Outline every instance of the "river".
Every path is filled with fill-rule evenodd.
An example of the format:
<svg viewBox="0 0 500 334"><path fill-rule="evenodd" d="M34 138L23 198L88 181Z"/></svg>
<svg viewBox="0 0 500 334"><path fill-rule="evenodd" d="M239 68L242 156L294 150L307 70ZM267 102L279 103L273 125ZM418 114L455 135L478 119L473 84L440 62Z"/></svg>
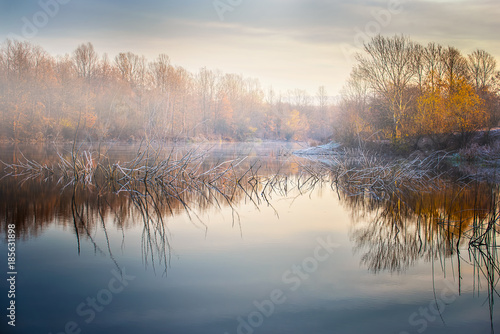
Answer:
<svg viewBox="0 0 500 334"><path fill-rule="evenodd" d="M384 190L380 196L369 192L355 193L329 181L308 176L307 169L317 163L290 153L301 145L286 143L184 144L174 149L181 158L187 151L208 152L196 168L202 172L231 159L235 165L235 175L252 167L239 188L227 180L207 189L186 188L176 197L154 189L146 193L135 193L94 181L88 184L72 184L53 176L26 180L22 177L5 177L0 182L0 250L2 277L15 277L15 296L8 296L12 284L4 279L0 283L2 316L0 327L2 333L230 333L492 333L500 330L500 316L494 304L498 295L499 263L497 255L498 225L498 184L444 180L424 191L412 189ZM2 145L0 158L7 163L34 159L44 164L57 163L57 151L68 156L71 145L47 145L34 146ZM99 148L113 161L129 161L137 154L138 146L117 144ZM15 225L15 275L8 267L9 225ZM6 308L15 300L15 328ZM162 148L162 152L171 152L171 146Z"/></svg>

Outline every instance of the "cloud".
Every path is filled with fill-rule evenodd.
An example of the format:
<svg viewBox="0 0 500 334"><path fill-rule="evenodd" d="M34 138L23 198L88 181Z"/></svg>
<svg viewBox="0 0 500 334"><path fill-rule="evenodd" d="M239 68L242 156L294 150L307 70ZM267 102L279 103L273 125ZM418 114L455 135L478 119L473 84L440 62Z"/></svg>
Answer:
<svg viewBox="0 0 500 334"><path fill-rule="evenodd" d="M317 86L330 83L330 90L337 90L348 74L350 64L339 48L344 44L354 47L356 34L373 26L386 13L390 3L398 0L307 0L261 0L243 1L232 10L225 13L224 22L220 20L211 0L202 1L196 0L148 0L139 2L132 0L70 0L32 42L41 44L49 50L63 53L70 52L80 43L90 41L94 43L98 51L113 54L123 51L131 51L152 58L161 53L168 53L175 63L193 70L202 67L221 67L225 71L232 71L262 78L267 84L272 80L280 81L283 88L306 86L312 92ZM385 35L404 34L424 44L432 41L454 46L468 53L476 48L483 48L499 58L500 50L497 33L500 29L500 7L495 0L400 0L403 11L398 14L391 14L388 24L379 24L380 32ZM0 15L0 37L4 37L10 32L18 33L22 26L22 17L29 18L40 9L38 1L3 2Z"/></svg>

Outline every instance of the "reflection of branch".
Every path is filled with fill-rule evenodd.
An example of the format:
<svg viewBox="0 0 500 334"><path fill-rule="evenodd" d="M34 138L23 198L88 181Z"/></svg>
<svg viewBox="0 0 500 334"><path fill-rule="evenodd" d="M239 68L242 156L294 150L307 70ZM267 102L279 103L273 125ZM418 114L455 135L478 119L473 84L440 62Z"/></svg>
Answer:
<svg viewBox="0 0 500 334"><path fill-rule="evenodd" d="M67 159L59 155L60 163L54 167L11 165L19 172L43 169L73 185L75 189L80 185L98 193L97 216L103 228L109 253L112 254L105 224L105 210L101 209L107 196L124 196L140 215L144 226L143 237L143 253L146 265L155 262L168 266L171 252L167 224L167 215L175 215L182 211L193 221L199 221L206 234L208 228L197 215L199 211L210 207L231 209L233 225L241 226L236 203L247 200L258 209L263 203L278 213L272 202L274 194L284 197L292 190L299 196L310 194L316 189L327 186L336 191L341 202L352 210L353 216L367 220L368 224L358 227L352 234L356 251L367 251L362 257L362 262L375 272L383 270L404 271L421 258L432 260L438 257L443 261L467 243L474 247L492 243L487 237L490 231L498 230L498 211L491 215L492 201L484 185L450 184L434 168L442 158L438 155L424 159L389 160L382 157L348 152L327 158L318 163L305 163L299 159L286 162L298 170L291 173L283 170L280 164L272 174L266 169L263 173L261 162L248 163L248 159L231 160L208 164L203 153L193 150L180 153L173 149L165 153L160 147L148 142L141 145L134 157L125 163L115 162L100 153L95 160L92 151L78 150L79 156ZM94 242L73 197L72 210L78 243L81 237L79 232L83 228L96 249L100 250ZM492 217L488 224L484 224L485 217ZM73 163L69 159L79 160Z"/></svg>
<svg viewBox="0 0 500 334"><path fill-rule="evenodd" d="M157 197L155 194L150 192L146 186L143 195L132 195L132 202L141 215L144 226L142 240L142 252L146 267L147 266L149 257L154 271L156 271L155 260L155 252L159 257L159 264L163 263L165 267L164 271L164 275L166 275L168 265L169 267L171 256L171 247L167 235L167 231L161 210L162 204L166 204L161 201L161 197Z"/></svg>
<svg viewBox="0 0 500 334"><path fill-rule="evenodd" d="M105 237L110 258L115 264L117 268L120 268L113 255L105 221L103 212L104 208L102 204L102 199L100 195L98 195L95 205L87 200L83 201L82 204L78 204L79 197L78 184L74 184L71 197L71 209L76 236L77 238L78 252L79 256L81 252L81 244L80 229L85 230L85 235L91 242L94 247L94 251L97 251L102 254L105 254L91 235L90 229L97 226L97 220L101 222ZM93 214L94 210L98 213ZM110 207L109 203L106 204Z"/></svg>
<svg viewBox="0 0 500 334"><path fill-rule="evenodd" d="M77 239L78 254L80 255L81 248L80 245L80 240L78 228L77 223L77 216L75 200L76 190L76 186L73 190L72 198L71 203L71 207L72 211L73 219L74 224L75 232Z"/></svg>
<svg viewBox="0 0 500 334"><path fill-rule="evenodd" d="M114 257L111 248L107 230L105 222L103 213L102 212L101 197L102 196L98 195L98 209L97 207L99 217L101 221L103 230L104 232L107 246L110 257L115 264L117 268L121 268L120 267Z"/></svg>
<svg viewBox="0 0 500 334"><path fill-rule="evenodd" d="M431 189L424 192L417 192L401 187L397 191L376 198L367 193L359 193L353 196L350 192L340 192L342 200L346 206L350 207L354 215L361 215L363 224L355 220L355 228L351 233L355 251L365 252L360 261L375 273L385 270L401 272L406 270L421 258L432 262L432 276L434 281L434 261L438 259L445 274L447 259L456 254L458 261L458 285L461 292L462 270L462 258L460 254L460 247L468 246L469 263L473 268L474 283L479 290L480 280L486 280L492 333L493 333L493 314L494 298L500 295L496 287L500 279L500 266L497 241L500 236L500 220L498 195L499 187L480 183L465 185L445 182L442 189Z"/></svg>
<svg viewBox="0 0 500 334"><path fill-rule="evenodd" d="M474 270L479 280L479 272L486 279L488 291L488 300L490 315L491 333L494 333L493 320L493 311L495 295L500 297L500 295L496 288L500 278L500 272L497 240L499 233L497 227L499 220L498 214L494 214L494 219L490 219L484 233L480 227L480 224L475 224L475 227L479 229L479 237L476 237L469 245L469 258L473 258ZM474 282L476 286L476 275L474 275ZM477 282L478 290L480 281Z"/></svg>
<svg viewBox="0 0 500 334"><path fill-rule="evenodd" d="M94 250L99 251L102 255L104 253L93 239L90 233L88 226L89 221L88 220L93 218L87 214L87 219L85 219L83 215L84 211L89 212L90 207L89 203L85 203L85 207L82 207L82 211L80 214L78 206L76 202L77 185L73 188L72 201L72 210L74 223L77 235L78 245L78 251L80 254L80 240L79 235L78 228L82 228L86 233L86 235L90 240L94 246Z"/></svg>

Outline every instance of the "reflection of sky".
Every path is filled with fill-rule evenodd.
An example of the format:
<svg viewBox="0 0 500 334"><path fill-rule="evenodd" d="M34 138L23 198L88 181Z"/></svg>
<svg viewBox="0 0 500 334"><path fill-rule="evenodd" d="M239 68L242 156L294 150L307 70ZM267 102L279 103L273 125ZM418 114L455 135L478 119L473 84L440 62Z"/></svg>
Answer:
<svg viewBox="0 0 500 334"><path fill-rule="evenodd" d="M115 264L110 260L102 229L91 233L104 254L97 253L88 238L82 237L81 256L77 255L77 243L72 230L54 226L46 230L42 236L18 244L18 325L16 333L57 333L63 329L66 322L72 320L82 325L83 333L236 333L238 316L246 317L255 310L252 302L266 300L273 289L281 289L288 300L276 306L274 314L255 333L399 333L404 330L414 334L419 327L409 325L408 319L411 314L429 306L434 299L430 264L421 262L404 274L381 273L376 276L360 265L360 256L353 253L349 238L350 214L339 205L336 194L325 189L321 197L315 192L309 196L282 198L275 196L273 203L279 215L279 219L271 207L262 206L259 212L249 204L238 205L242 226L232 226L231 211L208 211L201 217L208 227L207 233L190 222L184 214L168 220L168 224L173 255L167 278L161 276L162 270L157 264L157 275L153 273L151 263L145 270L141 250L141 223L123 233L115 228L108 228L111 251L118 264L125 268L126 274L137 276L122 293L113 296L113 301L87 326L75 312L76 306L108 285ZM479 331L488 327L488 309L483 290L481 298L471 298L471 273L464 268L463 296L447 307L443 315L447 328L438 317L429 323L428 333L471 333L473 329ZM310 256L317 245L316 239L329 237L341 246L295 291L281 280L283 273ZM436 291L438 295L446 288L440 266L436 261ZM452 270L448 270L448 280L453 282ZM3 243L0 251L5 254Z"/></svg>
<svg viewBox="0 0 500 334"><path fill-rule="evenodd" d="M174 63L195 71L204 66L260 78L266 87L273 83L278 90L305 88L313 95L319 85L325 85L330 94L335 95L348 75L351 63L342 52L341 46L353 46L356 33L364 30L370 22L376 22L374 14L387 10L389 0L328 1L320 0L301 1L267 0L244 1L232 11L224 13L225 21L220 21L212 1L187 0L181 1L164 1L72 0L67 4L60 6L59 11L32 41L43 44L50 52L69 53L81 42L93 41L100 53L108 52L112 55L124 51L132 51L153 58L162 52L170 55ZM382 34L389 35L402 33L424 43L435 41L446 45L454 45L467 53L477 48L487 49L498 58L500 54L498 39L500 7L496 0L471 0L451 1L436 0L416 1L400 0L404 11L400 14L391 15L389 22L378 26ZM24 23L23 18L31 19L33 15L41 10L37 0L23 1L4 1L0 1L0 39L12 33L20 35Z"/></svg>

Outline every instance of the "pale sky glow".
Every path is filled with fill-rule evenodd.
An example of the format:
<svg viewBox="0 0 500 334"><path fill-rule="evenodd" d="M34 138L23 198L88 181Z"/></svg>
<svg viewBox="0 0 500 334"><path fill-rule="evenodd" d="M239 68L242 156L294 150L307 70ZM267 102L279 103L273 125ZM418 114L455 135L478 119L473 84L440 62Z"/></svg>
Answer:
<svg viewBox="0 0 500 334"><path fill-rule="evenodd" d="M43 47L52 54L70 53L81 43L91 41L100 54L106 52L113 58L118 52L129 51L154 59L160 53L167 53L174 64L182 66L193 72L204 66L259 79L264 89L272 85L276 90L307 89L312 95L323 84L331 95L337 95L352 66L352 55L363 32L369 37L378 31L384 35L404 34L423 44L433 41L457 47L465 54L479 48L485 49L500 60L500 5L498 0L358 0L351 1L327 0L244 0L231 2L240 4L222 14L222 22L212 0L185 0L179 1L157 0L134 1L130 0L42 0L11 1L1 0L0 5L0 39L28 34L27 39ZM36 31L26 27L27 23L34 26ZM218 3L230 3L226 0L222 0ZM399 10L391 12L391 7Z"/></svg>

